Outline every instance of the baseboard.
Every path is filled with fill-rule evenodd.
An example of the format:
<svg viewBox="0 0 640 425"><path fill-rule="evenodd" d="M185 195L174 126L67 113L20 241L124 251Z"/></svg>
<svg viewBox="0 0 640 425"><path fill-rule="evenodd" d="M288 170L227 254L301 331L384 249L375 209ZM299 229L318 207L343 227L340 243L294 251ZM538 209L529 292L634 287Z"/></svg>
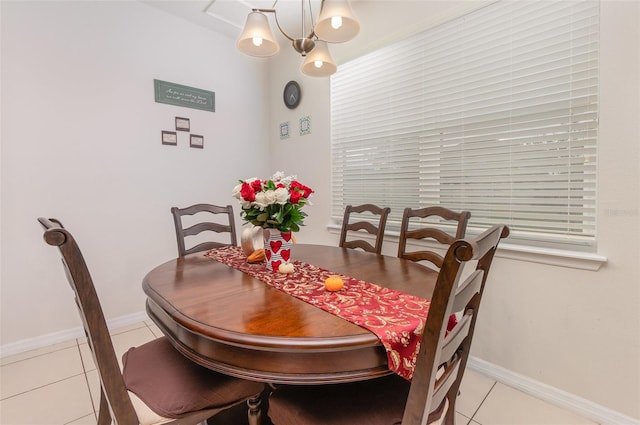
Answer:
<svg viewBox="0 0 640 425"><path fill-rule="evenodd" d="M82 327L78 327L22 340L0 346L0 358L51 345L68 341L76 338L80 338L86 336ZM107 325L110 330L114 330L123 327L138 323L148 319L145 311L140 312L118 317L113 319L107 320Z"/></svg>
<svg viewBox="0 0 640 425"><path fill-rule="evenodd" d="M585 399L506 369L472 356L468 360L468 367L473 370L511 387L562 408L573 412L602 425L640 425L640 420L625 415Z"/></svg>

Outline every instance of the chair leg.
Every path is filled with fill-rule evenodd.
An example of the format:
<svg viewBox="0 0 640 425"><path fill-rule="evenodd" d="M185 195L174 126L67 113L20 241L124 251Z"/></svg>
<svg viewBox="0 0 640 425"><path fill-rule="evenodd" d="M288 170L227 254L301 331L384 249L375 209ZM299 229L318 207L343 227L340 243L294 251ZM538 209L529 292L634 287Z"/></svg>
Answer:
<svg viewBox="0 0 640 425"><path fill-rule="evenodd" d="M99 408L97 425L111 425L112 421L110 410L105 396L101 387L100 398L100 404Z"/></svg>
<svg viewBox="0 0 640 425"><path fill-rule="evenodd" d="M260 425L261 421L261 406L262 400L260 395L251 398L247 400L248 412L248 419L249 425Z"/></svg>

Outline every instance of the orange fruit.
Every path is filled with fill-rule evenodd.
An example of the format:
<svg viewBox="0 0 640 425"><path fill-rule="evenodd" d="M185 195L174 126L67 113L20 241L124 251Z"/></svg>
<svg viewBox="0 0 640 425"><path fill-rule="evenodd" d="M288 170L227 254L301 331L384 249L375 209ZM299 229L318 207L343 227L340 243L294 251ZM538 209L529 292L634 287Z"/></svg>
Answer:
<svg viewBox="0 0 640 425"><path fill-rule="evenodd" d="M336 276L329 276L325 281L324 285L326 290L331 291L337 291L343 288L344 284L343 280L340 277Z"/></svg>

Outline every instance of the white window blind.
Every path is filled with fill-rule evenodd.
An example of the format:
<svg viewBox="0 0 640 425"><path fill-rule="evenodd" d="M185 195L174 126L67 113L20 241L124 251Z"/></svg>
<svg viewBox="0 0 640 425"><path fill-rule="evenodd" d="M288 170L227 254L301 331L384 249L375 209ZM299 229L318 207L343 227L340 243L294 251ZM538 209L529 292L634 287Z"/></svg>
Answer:
<svg viewBox="0 0 640 425"><path fill-rule="evenodd" d="M599 4L591 1L504 1L493 4L345 64L331 79L332 173L332 216L339 221L346 205L368 203L391 207L388 229L398 225L404 208L438 205L471 212L470 229L481 230L499 222L511 226L512 240L527 244L592 249L595 245L596 187L596 152L598 109Z"/></svg>

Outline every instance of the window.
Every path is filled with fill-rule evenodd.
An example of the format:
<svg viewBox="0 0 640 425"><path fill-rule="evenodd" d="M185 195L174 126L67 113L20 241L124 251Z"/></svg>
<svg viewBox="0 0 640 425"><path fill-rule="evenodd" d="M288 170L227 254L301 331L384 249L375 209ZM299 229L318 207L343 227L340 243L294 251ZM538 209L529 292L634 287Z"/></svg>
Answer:
<svg viewBox="0 0 640 425"><path fill-rule="evenodd" d="M509 242L585 250L595 250L596 184L596 151L598 116L599 7L597 2L517 2L498 2L342 65L331 81L332 166L332 216L340 221L345 205L367 203L391 207L388 229L400 224L403 208L441 205L456 210L471 210L470 231L484 229L496 223L507 223L513 232Z"/></svg>

